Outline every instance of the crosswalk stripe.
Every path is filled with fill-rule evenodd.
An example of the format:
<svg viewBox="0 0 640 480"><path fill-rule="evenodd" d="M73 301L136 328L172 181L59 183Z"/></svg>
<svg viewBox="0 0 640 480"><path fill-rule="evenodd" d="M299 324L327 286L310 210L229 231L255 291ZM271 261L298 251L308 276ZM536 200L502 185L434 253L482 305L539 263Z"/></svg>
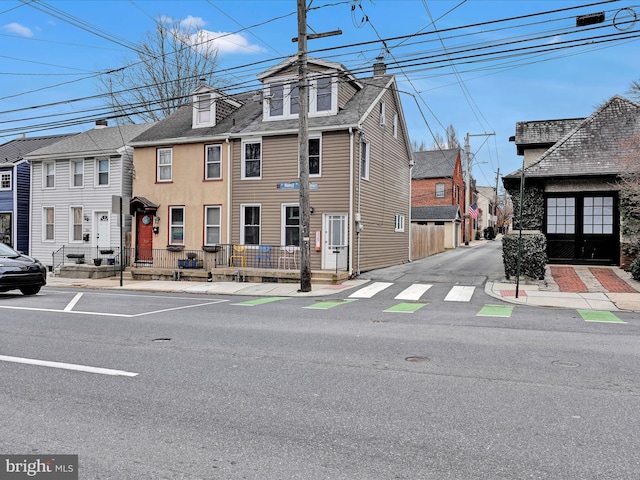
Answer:
<svg viewBox="0 0 640 480"><path fill-rule="evenodd" d="M450 301L469 302L476 288L472 286L453 286L443 301Z"/></svg>
<svg viewBox="0 0 640 480"><path fill-rule="evenodd" d="M433 286L430 284L414 284L404 290L394 298L400 300L410 300L415 301L419 300L422 295Z"/></svg>
<svg viewBox="0 0 640 480"><path fill-rule="evenodd" d="M591 322L616 323L627 323L621 319L611 312L607 311L583 310L578 310L579 315L580 314L584 321Z"/></svg>
<svg viewBox="0 0 640 480"><path fill-rule="evenodd" d="M308 306L302 308L313 309L321 309L325 310L331 308L341 305L348 304L348 303L356 301L356 299L344 299L346 300L330 301L318 302Z"/></svg>
<svg viewBox="0 0 640 480"><path fill-rule="evenodd" d="M374 282L351 294L349 297L354 298L370 298L385 289L392 285L392 283L386 282Z"/></svg>
<svg viewBox="0 0 640 480"><path fill-rule="evenodd" d="M429 304L427 303L399 303L383 311L385 312L394 313L413 313Z"/></svg>
<svg viewBox="0 0 640 480"><path fill-rule="evenodd" d="M286 299L286 297L265 297L261 298L255 299L232 304L236 306L255 306L282 300Z"/></svg>
<svg viewBox="0 0 640 480"><path fill-rule="evenodd" d="M511 317L514 307L512 306L490 305L485 305L475 316L500 317L504 317L508 318Z"/></svg>

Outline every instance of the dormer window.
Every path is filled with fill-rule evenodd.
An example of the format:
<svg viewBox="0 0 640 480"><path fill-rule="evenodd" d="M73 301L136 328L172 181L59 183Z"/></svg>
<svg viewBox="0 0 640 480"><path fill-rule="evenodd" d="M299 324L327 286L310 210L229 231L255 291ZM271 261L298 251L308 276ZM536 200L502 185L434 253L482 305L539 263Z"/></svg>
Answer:
<svg viewBox="0 0 640 480"><path fill-rule="evenodd" d="M212 93L199 93L194 95L193 104L194 105L193 112L193 128L206 127L215 125L215 107L216 103Z"/></svg>
<svg viewBox="0 0 640 480"><path fill-rule="evenodd" d="M298 88L294 79L288 82L281 81L277 83L266 84L265 89L263 112L265 120L281 120L287 118L297 118L299 111Z"/></svg>
<svg viewBox="0 0 640 480"><path fill-rule="evenodd" d="M310 116L333 115L338 113L337 100L338 95L337 88L337 84L332 76L322 76L310 80L310 93L309 112Z"/></svg>

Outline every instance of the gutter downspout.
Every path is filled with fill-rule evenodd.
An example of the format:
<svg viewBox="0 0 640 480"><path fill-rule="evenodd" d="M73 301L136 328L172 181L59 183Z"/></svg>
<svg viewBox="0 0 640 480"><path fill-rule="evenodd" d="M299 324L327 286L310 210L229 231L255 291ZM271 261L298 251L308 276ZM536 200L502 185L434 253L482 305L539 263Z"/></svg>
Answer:
<svg viewBox="0 0 640 480"><path fill-rule="evenodd" d="M230 245L231 241L231 207L232 209L231 200L232 172L231 169L231 146L230 141L228 136L225 140L227 146L227 196L226 219L226 236L225 243Z"/></svg>
<svg viewBox="0 0 640 480"><path fill-rule="evenodd" d="M357 207L356 220L361 223L361 192L362 172L361 170L362 166L362 162L360 161L360 157L362 154L362 138L364 135L364 133L359 125L358 130L361 138L358 141L358 145L359 147L357 151L358 159L358 184L357 203ZM356 232L357 236L357 247L356 270L356 275L359 276L361 272L360 271L360 231Z"/></svg>
<svg viewBox="0 0 640 480"><path fill-rule="evenodd" d="M353 128L349 126L350 144L350 160L349 173L350 179L349 183L350 187L349 192L349 222L351 225L355 225L353 213L354 209L354 135ZM353 248L349 248L348 254L349 256L349 268L353 273ZM349 245L353 246L354 243L353 238L353 232L354 228L349 228Z"/></svg>

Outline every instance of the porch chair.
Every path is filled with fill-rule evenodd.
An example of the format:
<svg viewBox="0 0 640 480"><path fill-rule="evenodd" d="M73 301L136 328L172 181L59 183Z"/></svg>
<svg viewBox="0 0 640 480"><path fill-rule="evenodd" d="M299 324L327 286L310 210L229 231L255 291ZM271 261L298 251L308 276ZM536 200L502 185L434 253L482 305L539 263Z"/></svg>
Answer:
<svg viewBox="0 0 640 480"><path fill-rule="evenodd" d="M297 268L296 253L296 247L292 245L288 245L281 249L281 254L278 259L278 268L279 270L282 262L283 268L290 269L293 262L293 268L295 269Z"/></svg>
<svg viewBox="0 0 640 480"><path fill-rule="evenodd" d="M272 248L271 245L259 245L257 254L255 258L256 262L256 266L259 267L267 265L272 269L272 265L271 252Z"/></svg>
<svg viewBox="0 0 640 480"><path fill-rule="evenodd" d="M233 252L230 258L230 266L233 267L234 265L234 259L240 259L241 266L245 268L246 260L246 246L242 245L233 245Z"/></svg>

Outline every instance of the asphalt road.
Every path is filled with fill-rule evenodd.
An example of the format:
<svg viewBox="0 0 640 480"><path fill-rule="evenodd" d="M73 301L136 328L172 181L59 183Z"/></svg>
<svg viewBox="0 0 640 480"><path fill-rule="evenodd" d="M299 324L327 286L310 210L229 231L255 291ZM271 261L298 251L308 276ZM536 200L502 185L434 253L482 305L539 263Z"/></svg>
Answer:
<svg viewBox="0 0 640 480"><path fill-rule="evenodd" d="M250 304L251 298L226 296L145 294L46 288L36 297L0 294L0 371L1 453L79 454L81 479L596 479L633 479L640 470L640 431L636 414L640 407L640 321L635 314L618 314L625 323L587 323L574 311L516 306L509 317L477 316L484 305L496 302L477 288L469 302L445 302L442 297L453 285L481 285L494 272L496 252L489 243L486 249L465 249L458 255L405 265L406 271L385 277L392 285L374 298L290 298ZM416 281L436 281L414 313L387 312L399 290ZM48 366L15 363L15 357L73 364ZM96 366L109 371L72 369Z"/></svg>

